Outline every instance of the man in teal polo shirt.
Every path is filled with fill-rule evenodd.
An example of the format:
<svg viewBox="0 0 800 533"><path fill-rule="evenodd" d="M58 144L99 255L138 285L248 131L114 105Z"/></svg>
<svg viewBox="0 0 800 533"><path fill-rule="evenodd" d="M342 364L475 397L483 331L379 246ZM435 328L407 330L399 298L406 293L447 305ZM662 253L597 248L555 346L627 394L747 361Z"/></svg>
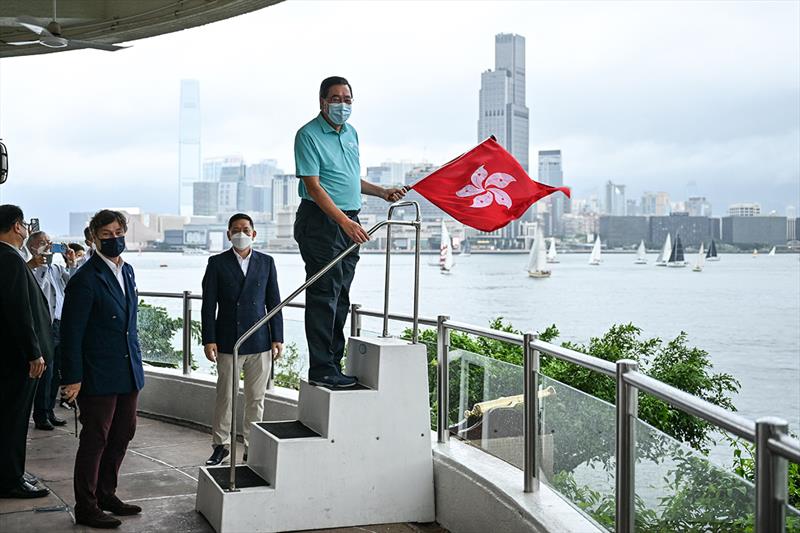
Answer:
<svg viewBox="0 0 800 533"><path fill-rule="evenodd" d="M352 107L352 88L344 77L328 77L321 83L319 95L320 114L297 131L294 146L299 195L302 199L296 216L294 235L304 261L307 277L314 275L354 242L361 244L370 239L358 218L362 194L377 196L389 202L397 201L405 195L400 188L383 188L360 179L360 166L358 136L354 127L347 123ZM306 290L305 325L310 357L309 382L315 385L335 388L352 387L358 380L341 372L341 365L345 345L344 326L350 306L349 293L359 255L357 248Z"/></svg>

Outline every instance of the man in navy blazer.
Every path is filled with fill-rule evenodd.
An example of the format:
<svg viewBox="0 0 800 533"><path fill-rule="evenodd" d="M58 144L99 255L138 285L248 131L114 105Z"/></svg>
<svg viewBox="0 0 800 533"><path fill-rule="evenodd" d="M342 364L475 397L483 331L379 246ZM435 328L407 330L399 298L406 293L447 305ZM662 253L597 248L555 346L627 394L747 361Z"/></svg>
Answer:
<svg viewBox="0 0 800 533"><path fill-rule="evenodd" d="M231 422L231 401L237 391L232 390L233 367L232 356L234 345L241 336L281 301L274 258L251 249L256 234L251 217L241 212L230 217L228 224L228 237L233 247L226 252L210 257L202 283L203 296L202 307L202 341L207 359L217 364L216 400L212 432L213 452L206 465L220 464L229 453ZM273 359L280 357L283 347L283 328L282 313L278 313L252 335L240 348L236 376L244 370L244 419L243 436L245 447L244 458L246 462L250 424L262 421L264 397Z"/></svg>
<svg viewBox="0 0 800 533"><path fill-rule="evenodd" d="M77 523L100 528L118 527L122 522L103 511L123 516L141 513L141 507L122 502L116 495L118 473L129 443L135 432L138 393L145 384L141 353L137 333L137 292L133 268L121 259L121 254L125 248L126 217L118 211L101 210L91 219L90 228L97 248L95 253L71 278L66 288L61 324L62 380L68 401L77 398L82 426L74 470L75 518Z"/></svg>

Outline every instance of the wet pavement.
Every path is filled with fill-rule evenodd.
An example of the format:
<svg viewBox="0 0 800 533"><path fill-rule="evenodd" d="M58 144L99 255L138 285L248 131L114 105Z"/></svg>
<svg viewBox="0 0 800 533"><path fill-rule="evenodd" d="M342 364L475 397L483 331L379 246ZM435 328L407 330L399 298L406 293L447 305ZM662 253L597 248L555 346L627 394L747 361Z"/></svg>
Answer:
<svg viewBox="0 0 800 533"><path fill-rule="evenodd" d="M131 443L121 469L117 495L124 501L140 505L143 509L142 514L131 517L120 517L123 523L116 531L131 532L214 532L205 518L194 510L198 469L211 453L210 435L204 432L139 416L135 438ZM40 531L53 532L67 531L76 532L99 530L74 525L72 510L74 503L72 481L75 453L79 442L75 436L72 412L58 408L57 415L68 420L68 425L49 431L29 428L26 471L40 478L40 484L50 488L51 494L45 498L31 499L0 499L0 532L7 533ZM326 532L425 533L447 533L433 524L387 524L325 530ZM240 455L243 447L237 446Z"/></svg>

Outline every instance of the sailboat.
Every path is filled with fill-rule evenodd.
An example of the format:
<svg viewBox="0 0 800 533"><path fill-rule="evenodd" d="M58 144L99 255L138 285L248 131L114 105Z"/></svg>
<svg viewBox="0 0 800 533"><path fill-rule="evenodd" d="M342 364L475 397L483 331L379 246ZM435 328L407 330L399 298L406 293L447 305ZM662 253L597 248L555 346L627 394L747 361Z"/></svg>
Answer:
<svg viewBox="0 0 800 533"><path fill-rule="evenodd" d="M468 238L464 238L462 245L462 250L460 255L464 257L467 257L471 255L471 247L470 242Z"/></svg>
<svg viewBox="0 0 800 533"><path fill-rule="evenodd" d="M601 257L601 240L598 234L594 243L591 253L589 261L589 265L596 266L600 264L602 260Z"/></svg>
<svg viewBox="0 0 800 533"><path fill-rule="evenodd" d="M757 258L758 254L758 250L756 249L754 249L752 255L753 258Z"/></svg>
<svg viewBox="0 0 800 533"><path fill-rule="evenodd" d="M768 256L775 256L776 254L776 248L777 247L773 246L768 254Z"/></svg>
<svg viewBox="0 0 800 533"><path fill-rule="evenodd" d="M559 260L557 258L557 254L555 246L555 239L551 237L549 248L546 255L546 259L547 263L559 263Z"/></svg>
<svg viewBox="0 0 800 533"><path fill-rule="evenodd" d="M670 234L668 233L663 246L656 260L656 266L666 266L668 259L672 249L672 246Z"/></svg>
<svg viewBox="0 0 800 533"><path fill-rule="evenodd" d="M684 256L683 246L681 242L679 234L676 237L675 242L670 253L669 258L667 261L667 267L686 267L686 262Z"/></svg>
<svg viewBox="0 0 800 533"><path fill-rule="evenodd" d="M646 251L643 239L637 250L637 256L634 264L646 264L647 262L646 255Z"/></svg>
<svg viewBox="0 0 800 533"><path fill-rule="evenodd" d="M546 252L542 228L538 225L535 231L534 243L533 241L529 255L527 268L529 276L535 278L541 278L550 277L551 271L547 269L546 262Z"/></svg>
<svg viewBox="0 0 800 533"><path fill-rule="evenodd" d="M711 245L706 253L705 259L708 261L719 261L720 259L717 254L716 245L715 246L715 241L712 239Z"/></svg>
<svg viewBox="0 0 800 533"><path fill-rule="evenodd" d="M692 269L692 271L697 272L701 272L703 268L705 260L704 245L701 243L698 254L695 264Z"/></svg>
<svg viewBox="0 0 800 533"><path fill-rule="evenodd" d="M451 239L447 230L444 220L441 221L441 238L439 263L440 269L440 273L445 274L449 274L454 266L453 257L453 251Z"/></svg>

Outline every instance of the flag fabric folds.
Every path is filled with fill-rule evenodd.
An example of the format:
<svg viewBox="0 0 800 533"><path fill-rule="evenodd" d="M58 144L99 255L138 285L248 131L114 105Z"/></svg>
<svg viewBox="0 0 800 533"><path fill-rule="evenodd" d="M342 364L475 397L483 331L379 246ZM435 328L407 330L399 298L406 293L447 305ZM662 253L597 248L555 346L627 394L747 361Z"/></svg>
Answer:
<svg viewBox="0 0 800 533"><path fill-rule="evenodd" d="M491 137L471 150L446 164L410 187L457 220L480 231L491 232L522 216L533 203L559 190L569 197L571 190L567 187L552 187L532 180L513 156Z"/></svg>

